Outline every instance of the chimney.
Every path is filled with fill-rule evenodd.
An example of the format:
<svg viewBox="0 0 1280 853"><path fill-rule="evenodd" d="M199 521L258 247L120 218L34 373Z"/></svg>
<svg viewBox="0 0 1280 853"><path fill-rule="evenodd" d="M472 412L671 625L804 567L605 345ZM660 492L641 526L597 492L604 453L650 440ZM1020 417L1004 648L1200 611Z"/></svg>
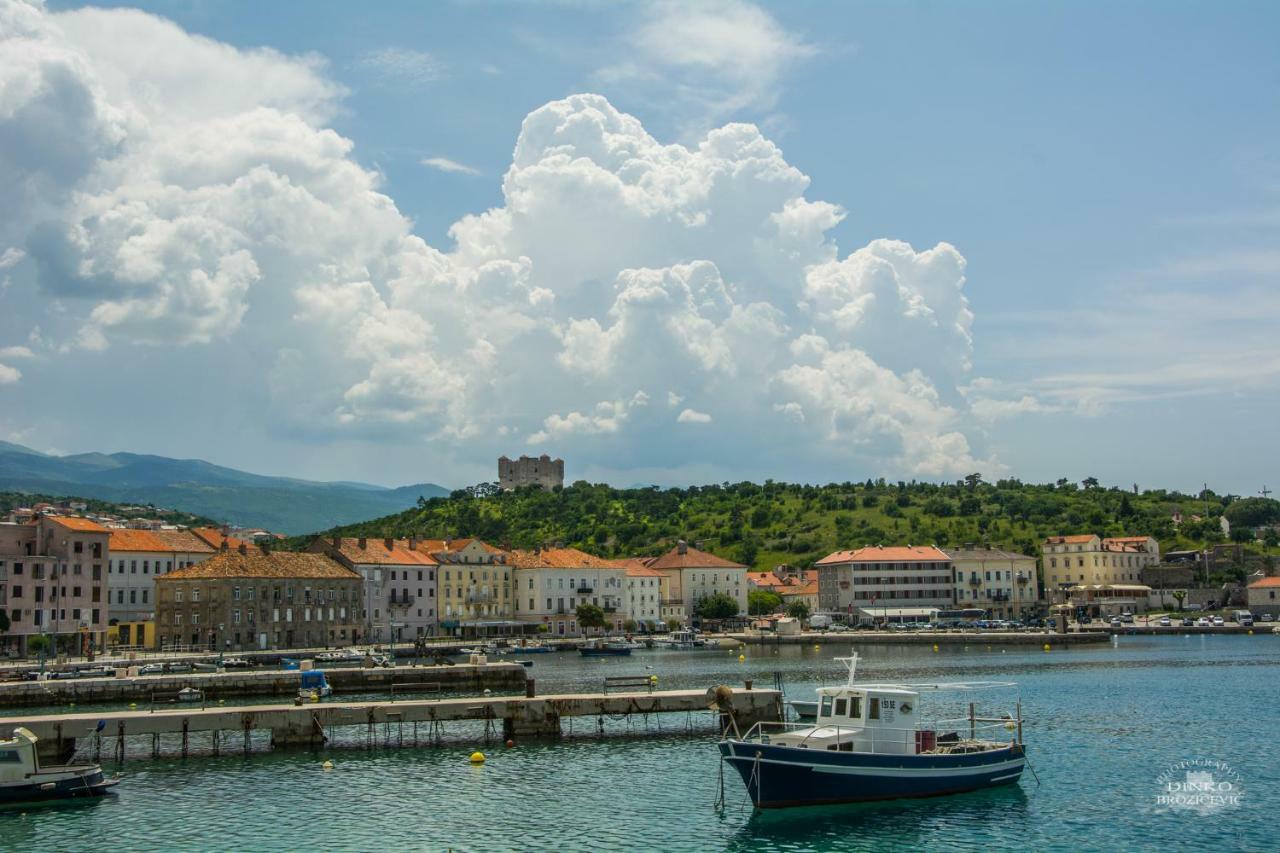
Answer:
<svg viewBox="0 0 1280 853"><path fill-rule="evenodd" d="M220 547L220 551L224 553L228 551L229 547L228 539L224 537L221 543Z"/></svg>
<svg viewBox="0 0 1280 853"><path fill-rule="evenodd" d="M340 536L334 535L332 538L332 547L335 549L339 549L341 546L341 541L342 541Z"/></svg>
<svg viewBox="0 0 1280 853"><path fill-rule="evenodd" d="M245 543L241 542L238 547L238 552L242 555L247 555L247 548Z"/></svg>
<svg viewBox="0 0 1280 853"><path fill-rule="evenodd" d="M677 553L682 555L687 554L688 550L688 546L686 542L682 539L678 540L677 547Z"/></svg>
<svg viewBox="0 0 1280 853"><path fill-rule="evenodd" d="M963 544L963 550L970 551L975 550L975 543L971 542L967 542Z"/></svg>
<svg viewBox="0 0 1280 853"><path fill-rule="evenodd" d="M384 546L386 550L391 551L394 547L394 539L389 537L384 539Z"/></svg>
<svg viewBox="0 0 1280 853"><path fill-rule="evenodd" d="M263 555L270 555L270 544L268 540L263 540L260 544L260 550Z"/></svg>
<svg viewBox="0 0 1280 853"><path fill-rule="evenodd" d="M358 547L361 549L365 549L367 546L367 539L364 537L360 537L358 540Z"/></svg>
<svg viewBox="0 0 1280 853"><path fill-rule="evenodd" d="M409 539L409 546L410 550L417 551L418 541L416 535L411 535Z"/></svg>
<svg viewBox="0 0 1280 853"><path fill-rule="evenodd" d="M452 541L450 537L446 536L443 541L445 551L448 550Z"/></svg>

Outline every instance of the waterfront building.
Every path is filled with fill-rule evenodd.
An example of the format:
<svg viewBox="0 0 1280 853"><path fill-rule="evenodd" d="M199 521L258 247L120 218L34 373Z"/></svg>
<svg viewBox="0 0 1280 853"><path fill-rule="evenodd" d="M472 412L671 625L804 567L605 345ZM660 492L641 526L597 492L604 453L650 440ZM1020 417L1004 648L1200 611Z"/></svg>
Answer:
<svg viewBox="0 0 1280 853"><path fill-rule="evenodd" d="M788 584L775 590L782 598L784 611L794 603L801 603L807 606L810 614L818 613L819 607L819 591L818 580L814 579Z"/></svg>
<svg viewBox="0 0 1280 853"><path fill-rule="evenodd" d="M954 565L954 590L955 604L958 609L983 609L990 618L1006 619L1029 616L1039 609L1041 602L1036 574L1036 558L1018 553L967 544L963 548L944 550Z"/></svg>
<svg viewBox="0 0 1280 853"><path fill-rule="evenodd" d="M577 605L592 604L602 608L609 630L621 630L628 616L625 606L627 569L621 562L604 559L573 548L555 548L511 551L511 560L515 567L517 615L521 621L546 626L546 631L556 636L573 636L582 633L576 617Z"/></svg>
<svg viewBox="0 0 1280 853"><path fill-rule="evenodd" d="M0 608L4 608L11 624L0 640L25 654L30 637L43 634L54 640L58 647L79 652L103 646L107 624L106 567L110 555L108 530L92 520L79 517L40 515L22 524L0 523Z"/></svg>
<svg viewBox="0 0 1280 853"><path fill-rule="evenodd" d="M670 579L664 574L649 567L646 558L628 558L612 562L623 566L625 573L626 595L624 605L624 617L635 621L638 627L645 630L660 628L665 621L662 612L663 601L670 598Z"/></svg>
<svg viewBox="0 0 1280 853"><path fill-rule="evenodd" d="M272 551L242 543L238 548L221 550L208 560L157 576L157 630L162 648L191 647L231 651L346 645L356 641L361 629L360 615L363 608L363 577L325 554Z"/></svg>
<svg viewBox="0 0 1280 853"><path fill-rule="evenodd" d="M726 594L738 602L738 614L747 614L748 567L694 548L681 539L672 549L650 561L649 567L666 575L669 581L672 602L676 602L688 617L695 615L697 603L704 598L720 593Z"/></svg>
<svg viewBox="0 0 1280 853"><path fill-rule="evenodd" d="M539 457L522 456L514 461L503 455L498 461L499 485L502 490L511 490L524 486L534 485L544 490L549 491L556 487L564 487L564 459L553 459L545 454Z"/></svg>
<svg viewBox="0 0 1280 853"><path fill-rule="evenodd" d="M1042 546L1043 572L1046 589L1084 609L1091 615L1108 615L1124 611L1137 612L1146 608L1151 588L1141 581L1142 570L1160 563L1159 543L1152 537L1128 537L1102 538L1092 534L1047 537Z"/></svg>
<svg viewBox="0 0 1280 853"><path fill-rule="evenodd" d="M308 550L313 553L322 553L362 576L363 582L363 606L360 615L361 629L352 642L369 641L376 642L397 641L435 635L438 627L437 604L437 574L441 565L430 549L431 542L414 539L334 537L314 539Z"/></svg>
<svg viewBox="0 0 1280 853"><path fill-rule="evenodd" d="M1248 608L1256 616L1269 613L1280 618L1280 577L1264 577L1249 584L1246 591Z"/></svg>
<svg viewBox="0 0 1280 853"><path fill-rule="evenodd" d="M516 603L513 569L508 552L473 538L421 540L418 546L432 554L440 564L439 576L438 611L440 627L444 633L461 637L501 636L522 633L523 627L516 620Z"/></svg>
<svg viewBox="0 0 1280 853"><path fill-rule="evenodd" d="M190 531L174 530L110 529L110 558L106 561L107 573L108 624L146 622L153 619L155 611L154 578L161 574L201 562L215 555L216 549ZM150 638L136 635L136 630L130 627L117 633L119 645L148 645Z"/></svg>
<svg viewBox="0 0 1280 853"><path fill-rule="evenodd" d="M824 612L844 612L863 621L882 619L893 621L917 621L930 619L937 610L954 608L954 580L952 559L936 546L874 546L834 552L816 563L819 585L819 609Z"/></svg>

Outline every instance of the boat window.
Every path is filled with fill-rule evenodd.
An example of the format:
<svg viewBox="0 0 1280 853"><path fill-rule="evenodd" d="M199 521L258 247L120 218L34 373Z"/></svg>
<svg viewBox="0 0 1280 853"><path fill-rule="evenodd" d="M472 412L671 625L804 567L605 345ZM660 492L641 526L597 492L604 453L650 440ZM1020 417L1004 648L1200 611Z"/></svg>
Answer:
<svg viewBox="0 0 1280 853"><path fill-rule="evenodd" d="M869 708L868 719L875 720L880 720L880 697L869 697Z"/></svg>
<svg viewBox="0 0 1280 853"><path fill-rule="evenodd" d="M861 719L862 714L861 707L861 696L855 696L850 698L850 707L848 716L853 719Z"/></svg>
<svg viewBox="0 0 1280 853"><path fill-rule="evenodd" d="M21 756L19 752L15 750L0 750L0 763L21 763Z"/></svg>
<svg viewBox="0 0 1280 853"><path fill-rule="evenodd" d="M844 698L840 698L835 700L834 712L835 716L844 717L847 713L847 700Z"/></svg>
<svg viewBox="0 0 1280 853"><path fill-rule="evenodd" d="M831 716L832 706L832 697L828 696L823 696L821 700L820 711L820 716L825 718Z"/></svg>

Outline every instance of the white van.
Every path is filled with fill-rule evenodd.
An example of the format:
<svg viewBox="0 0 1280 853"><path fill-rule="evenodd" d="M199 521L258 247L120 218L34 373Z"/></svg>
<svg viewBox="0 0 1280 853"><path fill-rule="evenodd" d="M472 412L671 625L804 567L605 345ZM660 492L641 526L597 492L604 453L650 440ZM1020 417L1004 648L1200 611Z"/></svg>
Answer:
<svg viewBox="0 0 1280 853"><path fill-rule="evenodd" d="M1252 627L1254 623L1252 614L1246 610L1237 610L1232 615L1232 620L1245 627Z"/></svg>
<svg viewBox="0 0 1280 853"><path fill-rule="evenodd" d="M815 614L809 618L809 628L817 630L824 630L831 627L833 621L831 615L827 614Z"/></svg>

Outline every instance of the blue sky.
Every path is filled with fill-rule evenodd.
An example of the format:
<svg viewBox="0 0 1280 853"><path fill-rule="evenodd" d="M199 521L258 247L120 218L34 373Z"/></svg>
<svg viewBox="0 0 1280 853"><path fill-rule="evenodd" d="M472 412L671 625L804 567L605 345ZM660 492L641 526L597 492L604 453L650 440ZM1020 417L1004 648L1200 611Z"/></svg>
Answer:
<svg viewBox="0 0 1280 853"><path fill-rule="evenodd" d="M1105 482L1254 492L1264 484L1279 408L1280 345L1275 342L1280 221L1280 59L1273 45L1280 11L1265 3L840 3L664 5L584 3L264 3L127 4L177 25L162 31L113 15L87 26L77 4L53 3L40 13L43 43L80 56L85 91L105 90L91 118L106 141L70 173L20 158L0 175L46 174L70 200L62 206L32 202L0 236L12 251L0 300L0 433L44 449L154 451L315 478L464 483L486 478L496 453L550 452L567 457L569 475L620 483L742 479L951 478L968 468L1038 480L1095 475ZM322 257L334 237L276 258L283 236L239 235L187 264L228 288L211 301L184 293L192 277L147 283L165 294L165 310L149 312L111 295L154 273L105 233L103 206L132 217L152 186L136 163L170 157L187 129L213 119L235 157L204 188L228 187L260 161L298 185L355 167L375 177L358 198L370 245L416 237L448 258L449 295L395 284L423 271L401 248ZM775 198L767 181L744 178L726 198L639 200L636 215L731 222L740 210L743 229L636 229L633 217L572 219L597 186L555 159L564 150L625 175L593 153L618 137L584 138L572 116L600 113L596 104L561 109L549 144L529 133L527 169L512 179L513 149L540 109L577 93L597 93L655 144L693 147L730 122L750 122L777 149L772 163L809 179ZM775 270L735 264L788 196L842 208ZM261 106L300 119L320 147L329 128L352 144L321 164L276 163L248 115ZM260 97L143 97L156 79L192 74L232 89L261 73ZM528 316L507 328L501 300L481 305L471 279L480 259L504 258L503 280ZM21 224L39 220L88 231L69 276L55 281L53 251ZM809 270L846 259L880 238L906 242L914 253L834 272L823 293ZM456 241L449 229L465 215L516 210L522 197L538 219ZM664 270L665 320L640 320L635 269ZM744 143L728 160L695 164L678 178L686 194L754 150ZM136 233L165 234L198 192L150 221L134 220ZM149 411L137 383L156 383L184 426ZM963 305L954 304L954 259L921 256L941 243L963 258ZM661 351L693 338L718 341L726 361L698 347L664 361ZM236 49L197 57L184 46L193 35ZM383 222L366 192L390 198L401 224ZM702 260L729 297L706 297ZM352 340L355 315L367 340L330 353L333 340ZM121 57L104 43L106 29L141 58ZM880 274L896 280L902 304L890 307ZM280 55L237 77L263 46ZM658 170L667 157L654 147L639 160ZM96 403L86 419L67 398ZM292 202L277 185L270 211ZM35 118L19 129L38 139ZM70 96L51 109L77 110Z"/></svg>

